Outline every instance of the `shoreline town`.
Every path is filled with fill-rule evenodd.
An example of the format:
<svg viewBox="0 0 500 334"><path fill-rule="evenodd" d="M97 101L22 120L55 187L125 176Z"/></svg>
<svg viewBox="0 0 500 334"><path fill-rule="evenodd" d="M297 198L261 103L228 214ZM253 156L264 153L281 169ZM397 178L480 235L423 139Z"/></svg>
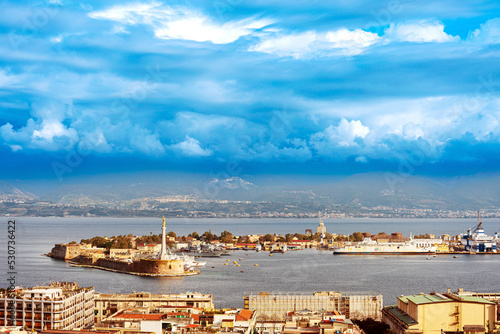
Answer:
<svg viewBox="0 0 500 334"><path fill-rule="evenodd" d="M189 291L178 294L153 294L148 292L120 293L97 293L93 287L80 287L78 283L54 282L47 286L37 286L30 288L15 287L8 290L0 290L0 332L12 334L40 333L45 334L163 334L211 333L258 334L326 334L349 333L355 334L390 333L500 333L500 292L480 293L465 290L422 293L397 297L397 304L383 307L383 295L375 293L353 293L330 291L269 293L265 292L246 292L243 296L243 308L215 307L212 295Z"/></svg>
<svg viewBox="0 0 500 334"><path fill-rule="evenodd" d="M92 286L80 287L78 283L54 282L48 285L26 288L15 286L0 290L0 331L12 334L42 333L47 334L171 334L206 333L264 334L330 334L351 333L356 334L399 333L500 333L500 291L480 292L463 290L421 293L397 297L397 304L384 306L382 294L374 292L308 291L272 292L260 291L242 292L242 308L227 308L222 305L215 306L213 295L190 291L178 294L155 294L148 292L118 293L97 293ZM355 254L397 255L420 254L435 256L442 254L497 254L498 235L488 236L484 231L479 215L477 225L462 234L454 236L423 235L404 237L399 233L371 235L357 232L347 236L328 233L321 219L315 233L312 229L307 229L304 234L234 236L226 231L217 236L208 231L200 236L195 232L187 236L177 237L174 232L167 232L164 218L160 235L139 236L96 237L76 243L56 244L48 256L67 261L73 266L82 266L144 276L184 276L197 275L207 263L203 257L223 257L239 250L261 252L268 252L270 257L275 254L314 248L331 251L332 255ZM240 266L239 262L226 260L222 266Z"/></svg>
<svg viewBox="0 0 500 334"><path fill-rule="evenodd" d="M456 236L442 235L438 237L429 234L405 237L400 233L370 235L366 232L356 232L348 236L328 233L320 215L319 224L315 233L310 229L306 229L305 234L261 235L234 236L225 230L219 237L209 231L200 236L195 232L187 236L177 237L174 232L166 233L166 226L164 217L160 236L141 236L95 237L78 243L56 244L47 255L53 258L69 261L71 266L92 268L144 276L190 276L199 274L201 269L207 262L199 259L205 257L217 257L229 255L236 250L254 251L259 252L280 253L314 248L332 251L333 255L421 255L434 256L446 254L471 254L500 254L497 250L500 244L498 233L488 237L483 228L479 212L477 225L464 233ZM234 261L234 265L239 266L238 262Z"/></svg>

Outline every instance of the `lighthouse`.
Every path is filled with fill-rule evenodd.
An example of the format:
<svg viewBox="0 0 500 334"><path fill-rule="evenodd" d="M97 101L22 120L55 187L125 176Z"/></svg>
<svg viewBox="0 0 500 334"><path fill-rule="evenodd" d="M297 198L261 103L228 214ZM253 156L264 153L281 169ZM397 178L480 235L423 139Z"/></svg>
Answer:
<svg viewBox="0 0 500 334"><path fill-rule="evenodd" d="M168 259L168 255L166 245L166 232L165 221L165 217L163 217L162 234L162 239L161 250L159 254L158 255L158 259L161 260L166 260Z"/></svg>

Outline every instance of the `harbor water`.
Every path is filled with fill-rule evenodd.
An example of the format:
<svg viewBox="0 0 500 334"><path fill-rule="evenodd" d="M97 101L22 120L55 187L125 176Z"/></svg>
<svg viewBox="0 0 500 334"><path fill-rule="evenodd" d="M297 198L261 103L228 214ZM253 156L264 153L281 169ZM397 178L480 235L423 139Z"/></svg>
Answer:
<svg viewBox="0 0 500 334"><path fill-rule="evenodd" d="M94 269L71 267L65 262L41 256L50 251L54 244L96 236L134 235L159 234L161 230L161 219L153 218L16 218L16 285L29 286L57 281L76 281L82 286L94 286L97 292L118 292L149 291L155 293L178 293L190 291L212 294L217 307L243 307L243 292L274 291L312 291L375 292L383 294L385 305L394 304L398 295L462 288L475 291L499 291L498 278L500 270L500 255L460 255L456 258L450 255L427 256L423 255L397 256L333 256L331 251L307 250L295 251L269 256L269 252L236 251L230 256L215 258L203 258L207 262L200 275L180 278L154 278L115 273ZM306 229L316 229L318 221L314 219L171 219L167 221L167 231L173 231L178 235L186 235L195 231L200 234L208 230L217 234L225 230L237 235L269 233L273 234L304 233ZM357 231L374 233L383 232L400 232L406 235L428 233L457 235L476 225L475 219L324 219L327 232L349 234ZM492 235L500 226L500 219L486 219L482 222L486 233ZM3 269L0 287L6 288L9 276L7 268L7 254L3 251L0 259ZM5 229L3 235L7 235L7 218L3 218ZM241 266L233 265L236 260ZM223 265L229 260L230 265Z"/></svg>

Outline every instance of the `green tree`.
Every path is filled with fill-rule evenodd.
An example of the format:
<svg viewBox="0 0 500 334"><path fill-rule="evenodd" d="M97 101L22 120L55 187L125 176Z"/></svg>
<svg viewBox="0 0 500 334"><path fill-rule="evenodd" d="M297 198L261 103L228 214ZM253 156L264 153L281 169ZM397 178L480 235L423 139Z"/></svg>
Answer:
<svg viewBox="0 0 500 334"><path fill-rule="evenodd" d="M362 241L364 239L364 235L360 232L354 232L352 236L353 236L353 240L356 242Z"/></svg>
<svg viewBox="0 0 500 334"><path fill-rule="evenodd" d="M208 231L206 232L201 236L203 237L205 241L210 242L216 238L216 235L212 234L212 233Z"/></svg>
<svg viewBox="0 0 500 334"><path fill-rule="evenodd" d="M197 232L193 232L192 234L191 232L188 236L188 237L192 237L196 239L199 239L200 236L199 235Z"/></svg>
<svg viewBox="0 0 500 334"><path fill-rule="evenodd" d="M233 241L233 237L232 233L225 231L221 233L221 235L220 239L222 243L226 243L226 244L234 242Z"/></svg>
<svg viewBox="0 0 500 334"><path fill-rule="evenodd" d="M393 333L388 325L380 321L377 321L371 318L368 318L364 320L353 320L353 322L357 325L367 334L389 334Z"/></svg>
<svg viewBox="0 0 500 334"><path fill-rule="evenodd" d="M270 242L275 240L275 237L272 235L268 233L269 234L266 234L264 238L265 240L266 241Z"/></svg>

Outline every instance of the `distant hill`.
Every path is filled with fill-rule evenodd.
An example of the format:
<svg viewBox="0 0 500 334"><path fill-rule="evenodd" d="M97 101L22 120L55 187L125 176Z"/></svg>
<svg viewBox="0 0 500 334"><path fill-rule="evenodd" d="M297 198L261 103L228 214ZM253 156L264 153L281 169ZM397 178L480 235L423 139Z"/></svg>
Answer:
<svg viewBox="0 0 500 334"><path fill-rule="evenodd" d="M340 177L326 177L316 176L309 178L290 176L249 176L218 178L200 175L156 175L128 177L110 179L102 178L88 179L52 186L44 193L42 187L31 187L38 190L36 195L26 190L30 183L14 186L6 181L0 181L0 196L14 198L37 198L54 202L77 205L105 205L112 206L129 203L133 200L135 205L157 198L172 196L189 196L193 198L209 200L213 199L247 201L266 201L289 204L316 204L332 206L338 205L372 207L383 206L392 207L423 208L443 210L473 210L500 207L500 175L478 175L453 178L437 178L433 177L392 175L381 173L369 173Z"/></svg>
<svg viewBox="0 0 500 334"><path fill-rule="evenodd" d="M8 198L29 199L35 199L36 197L34 194L24 191L21 190L13 186L13 185L6 181L1 181L0 179L0 198Z"/></svg>

